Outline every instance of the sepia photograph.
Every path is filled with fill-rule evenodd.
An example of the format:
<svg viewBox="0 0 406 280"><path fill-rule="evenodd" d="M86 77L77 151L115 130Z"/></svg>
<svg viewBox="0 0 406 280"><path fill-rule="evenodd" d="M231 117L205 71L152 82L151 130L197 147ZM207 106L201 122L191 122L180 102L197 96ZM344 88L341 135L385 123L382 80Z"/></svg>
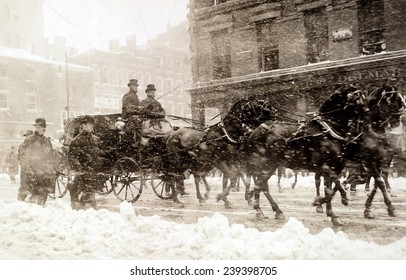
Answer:
<svg viewBox="0 0 406 280"><path fill-rule="evenodd" d="M267 278L284 274L269 261L291 261L406 260L406 0L21 0L0 0L0 267L7 267L10 260L22 262L42 260L132 261L124 276L179 275L197 275L216 278L261 276ZM187 271L179 268L200 261L221 261L222 269ZM163 260L176 261L179 269L163 269Z"/></svg>

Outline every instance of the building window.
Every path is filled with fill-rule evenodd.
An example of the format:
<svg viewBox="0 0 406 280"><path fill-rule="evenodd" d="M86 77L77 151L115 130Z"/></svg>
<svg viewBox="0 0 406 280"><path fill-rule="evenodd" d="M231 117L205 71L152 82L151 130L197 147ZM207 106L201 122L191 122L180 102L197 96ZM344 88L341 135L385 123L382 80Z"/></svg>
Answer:
<svg viewBox="0 0 406 280"><path fill-rule="evenodd" d="M384 8L384 0L358 0L358 14L360 33L360 52L364 55L368 55L381 52L386 50L385 31Z"/></svg>
<svg viewBox="0 0 406 280"><path fill-rule="evenodd" d="M278 35L273 20L267 20L261 21L256 23L257 33L258 46L259 66L260 71L267 71L275 69L279 69L279 62L278 39Z"/></svg>
<svg viewBox="0 0 406 280"><path fill-rule="evenodd" d="M8 108L8 91L4 90L0 90L0 110L3 109L3 110Z"/></svg>
<svg viewBox="0 0 406 280"><path fill-rule="evenodd" d="M26 94L27 106L27 110L30 111L37 111L37 94L34 92L27 92Z"/></svg>
<svg viewBox="0 0 406 280"><path fill-rule="evenodd" d="M107 68L104 67L100 69L100 83L108 83L109 79L109 72Z"/></svg>
<svg viewBox="0 0 406 280"><path fill-rule="evenodd" d="M37 111L38 107L38 97L37 99L38 93L38 86L37 82L33 81L26 81L25 86L26 84L26 98L27 102L26 103L28 112L29 111Z"/></svg>
<svg viewBox="0 0 406 280"><path fill-rule="evenodd" d="M227 29L223 29L218 31L212 32L212 44L211 51L212 49L213 69L213 79L221 79L231 77L231 64L230 47L230 43Z"/></svg>
<svg viewBox="0 0 406 280"><path fill-rule="evenodd" d="M307 58L309 63L314 63L322 61L328 60L328 21L326 9L325 7L321 7L313 9L304 11L304 16L305 34L307 41Z"/></svg>

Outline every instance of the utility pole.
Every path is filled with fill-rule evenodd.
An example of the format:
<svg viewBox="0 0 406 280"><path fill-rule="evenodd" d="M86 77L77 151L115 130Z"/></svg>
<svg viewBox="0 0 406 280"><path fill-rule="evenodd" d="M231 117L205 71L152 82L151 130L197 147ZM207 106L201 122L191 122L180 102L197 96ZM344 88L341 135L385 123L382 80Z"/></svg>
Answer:
<svg viewBox="0 0 406 280"><path fill-rule="evenodd" d="M67 101L66 105L67 117L67 124L69 123L70 117L70 96L69 85L69 81L68 64L67 51L65 51L65 61L66 79L66 95Z"/></svg>

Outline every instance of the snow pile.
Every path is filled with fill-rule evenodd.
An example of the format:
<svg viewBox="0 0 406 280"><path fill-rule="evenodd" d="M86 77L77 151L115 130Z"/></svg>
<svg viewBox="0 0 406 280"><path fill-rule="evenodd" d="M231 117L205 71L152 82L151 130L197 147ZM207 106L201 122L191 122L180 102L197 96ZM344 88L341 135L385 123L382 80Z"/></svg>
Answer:
<svg viewBox="0 0 406 280"><path fill-rule="evenodd" d="M125 202L120 205L120 214L104 210L72 210L67 203L57 199L48 203L45 208L25 203L0 201L0 222L1 242L0 259L26 260L33 259L63 259L67 260L84 259L115 259L124 260L137 259L174 260L230 259L234 260L275 259L303 260L368 259L406 259L406 237L393 243L383 246L373 243L349 239L344 232L335 233L332 229L326 229L315 235L310 234L308 229L299 221L291 217L281 229L271 232L263 232L237 224L230 224L225 216L218 214L200 219L194 224L183 224L162 220L159 216L145 217L136 214L130 204Z"/></svg>

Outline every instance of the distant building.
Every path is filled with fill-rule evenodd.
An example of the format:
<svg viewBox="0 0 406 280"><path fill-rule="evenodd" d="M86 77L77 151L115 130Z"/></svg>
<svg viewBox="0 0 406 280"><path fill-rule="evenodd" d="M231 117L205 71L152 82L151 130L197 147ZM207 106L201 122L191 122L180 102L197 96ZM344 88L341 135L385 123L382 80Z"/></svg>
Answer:
<svg viewBox="0 0 406 280"><path fill-rule="evenodd" d="M35 118L44 117L49 124L47 128L47 135L55 138L59 136L57 132L63 130L68 110L71 118L81 114L94 112L94 105L91 84L92 79L91 68L72 64L68 64L68 77L66 73L66 64L62 62L51 61L42 57L33 55L23 50L4 48L0 48L0 148L22 140L23 134L27 129L31 129Z"/></svg>
<svg viewBox="0 0 406 280"><path fill-rule="evenodd" d="M2 0L0 4L0 47L20 49L28 51L30 53L37 55L44 55L44 48L45 44L44 35L43 8L43 0L15 1L17 0Z"/></svg>
<svg viewBox="0 0 406 280"><path fill-rule="evenodd" d="M191 83L190 52L188 48L184 49L177 47L188 46L187 23L168 29L168 32L160 35L143 46L137 47L135 37L129 37L125 46L120 46L118 41L111 41L109 51L93 50L87 51L69 58L72 62L93 68L93 88L96 113L110 113L121 112L121 98L129 89L127 85L129 79L136 78L140 85L138 94L141 100L146 98L145 89L148 84L155 84L157 91L156 97L162 104L168 114L191 118L190 101L189 95L185 91Z"/></svg>
<svg viewBox="0 0 406 280"><path fill-rule="evenodd" d="M295 119L303 119L307 111L315 110L337 84L360 82L366 90L379 85L391 77L396 77L402 91L406 93L405 81L406 69L406 0L390 1L376 0L212 0L190 0L189 12L193 85L189 91L191 95L193 117L201 121L206 121L213 115L224 112L231 103L245 95L265 96Z"/></svg>

